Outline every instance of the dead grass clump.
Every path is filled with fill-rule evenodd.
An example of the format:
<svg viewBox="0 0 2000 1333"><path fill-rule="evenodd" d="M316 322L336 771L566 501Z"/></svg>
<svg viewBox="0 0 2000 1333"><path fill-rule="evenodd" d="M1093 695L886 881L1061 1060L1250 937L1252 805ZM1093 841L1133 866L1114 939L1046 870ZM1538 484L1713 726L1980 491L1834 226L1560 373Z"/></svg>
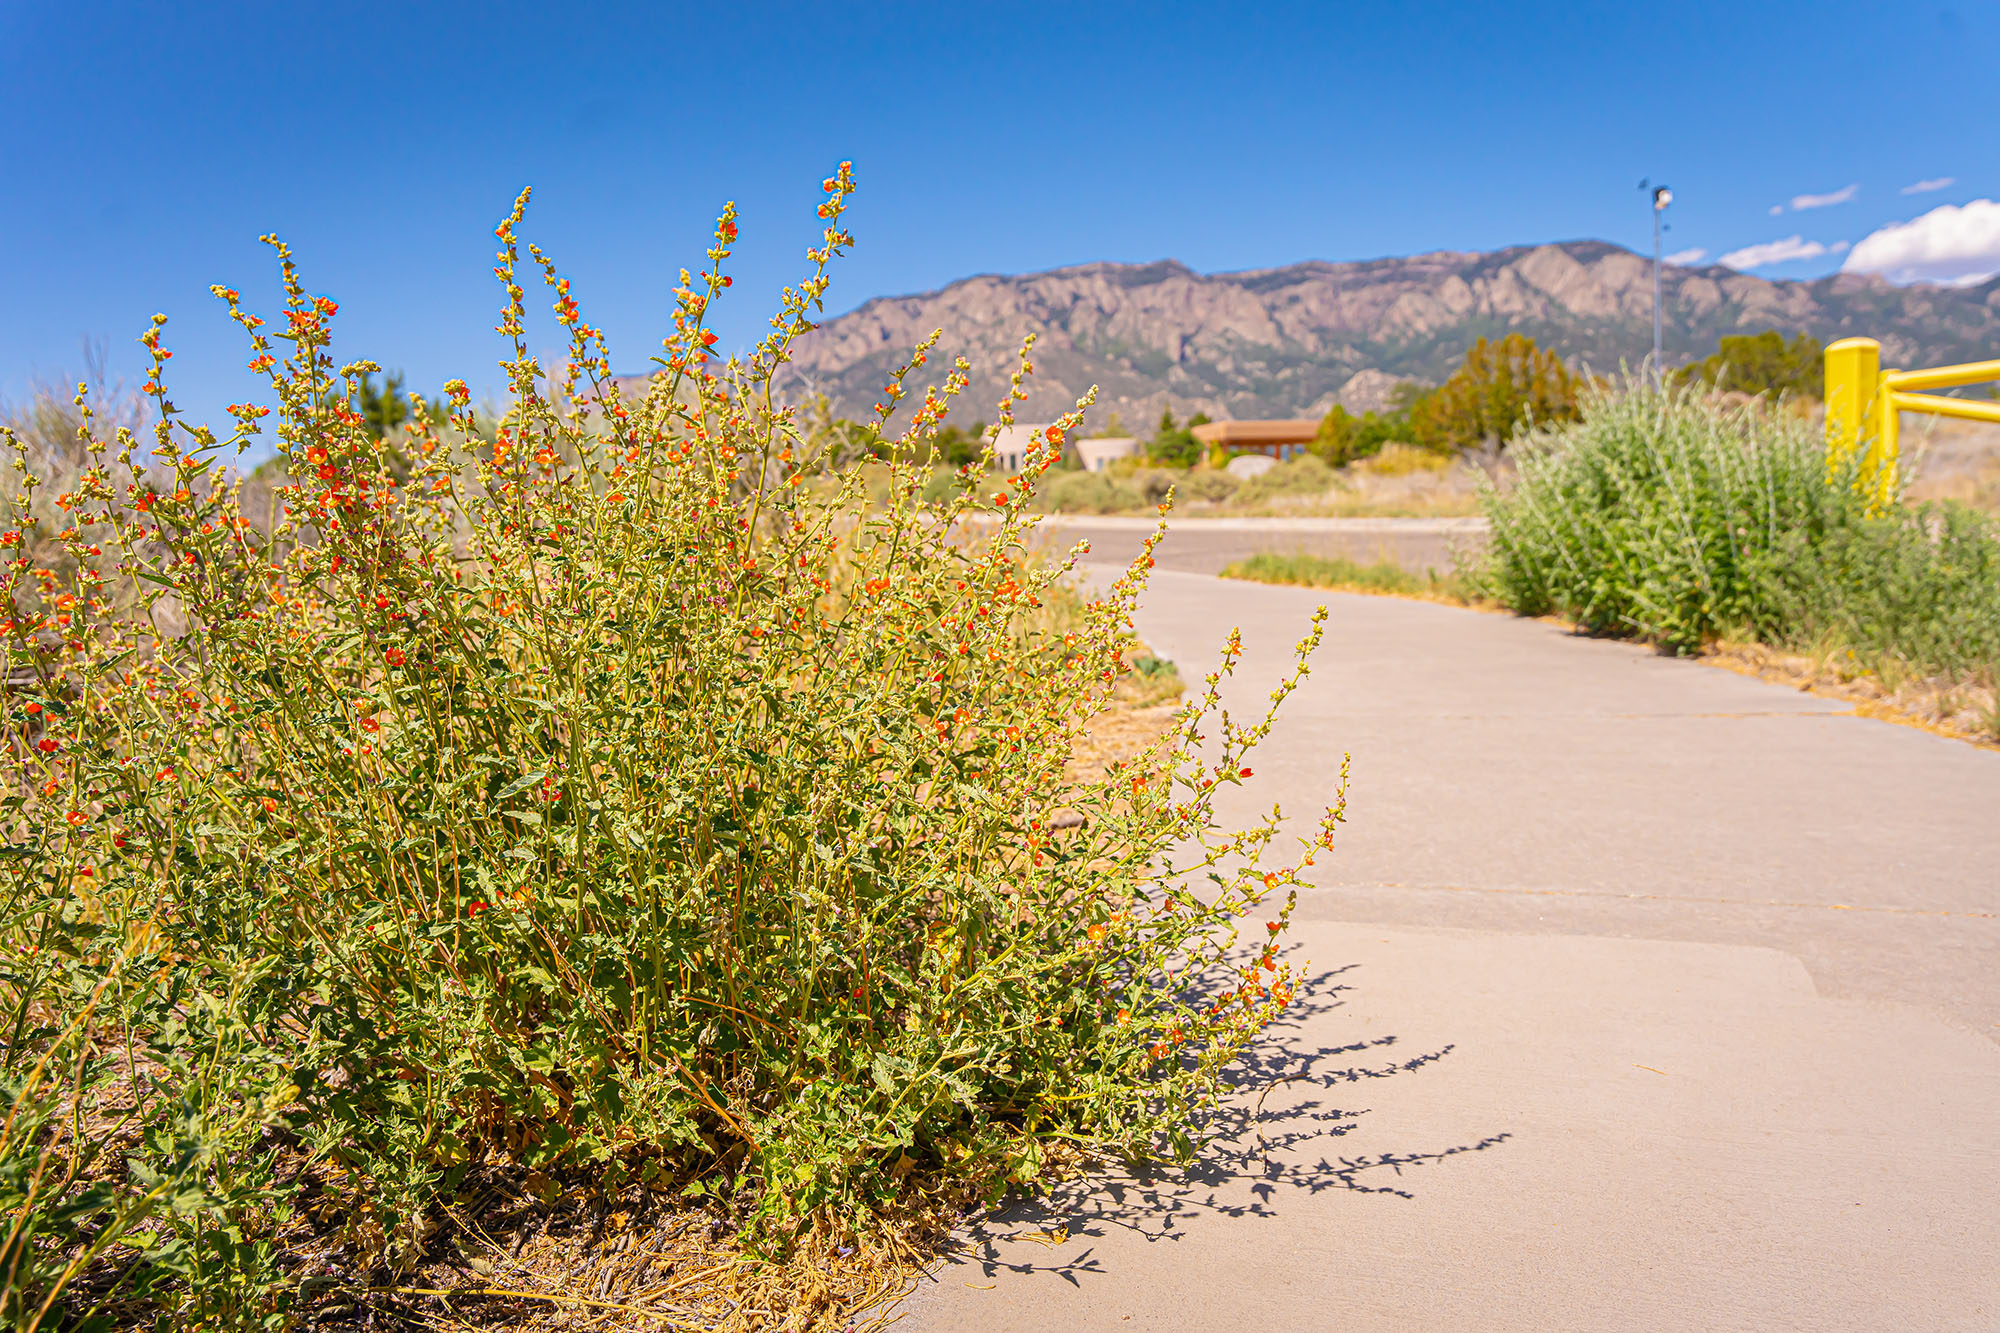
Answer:
<svg viewBox="0 0 2000 1333"><path fill-rule="evenodd" d="M1855 712L1991 748L2000 748L2000 690L1990 683L1909 674L1890 679L1861 667L1852 653L1830 650L1815 654L1787 652L1759 644L1733 641L1714 644L1703 651L1700 661L1819 696L1855 704Z"/></svg>

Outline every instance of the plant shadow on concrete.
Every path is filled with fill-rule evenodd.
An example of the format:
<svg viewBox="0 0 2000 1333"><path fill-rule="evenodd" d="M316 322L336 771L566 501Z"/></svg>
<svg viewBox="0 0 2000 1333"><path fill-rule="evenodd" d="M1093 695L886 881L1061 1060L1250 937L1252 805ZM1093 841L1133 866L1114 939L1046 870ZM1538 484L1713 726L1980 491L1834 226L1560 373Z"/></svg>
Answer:
<svg viewBox="0 0 2000 1333"><path fill-rule="evenodd" d="M1340 1044L1314 1045L1313 1027L1346 1004L1347 978L1359 964L1317 970L1301 988L1300 997L1257 1045L1244 1053L1225 1080L1230 1089L1206 1124L1208 1146L1195 1161L1181 1168L1120 1167L1063 1182L1032 1198L1021 1199L975 1223L954 1253L990 1279L1001 1272L1051 1275L1073 1285L1108 1272L1094 1242L1121 1230L1142 1236L1150 1243L1182 1241L1191 1220L1210 1215L1237 1220L1277 1220L1285 1196L1342 1190L1406 1200L1415 1198L1410 1173L1421 1167L1496 1147L1513 1137L1507 1130L1445 1147L1347 1155L1333 1145L1359 1128L1368 1110L1340 1092L1342 1088L1419 1072L1451 1055L1454 1045L1410 1052L1393 1033ZM1056 1248L1076 1237L1093 1242L1077 1254L1057 1255ZM1047 1247L1046 1256L1027 1249L1028 1243Z"/></svg>

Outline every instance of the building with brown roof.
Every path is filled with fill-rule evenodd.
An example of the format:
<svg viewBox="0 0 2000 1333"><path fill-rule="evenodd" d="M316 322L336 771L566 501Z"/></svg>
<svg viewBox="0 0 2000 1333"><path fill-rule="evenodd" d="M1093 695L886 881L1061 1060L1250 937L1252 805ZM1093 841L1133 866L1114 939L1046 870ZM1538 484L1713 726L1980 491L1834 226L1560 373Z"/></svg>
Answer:
<svg viewBox="0 0 2000 1333"><path fill-rule="evenodd" d="M1209 448L1220 447L1232 454L1255 453L1281 460L1305 451L1305 447L1316 437L1319 421L1312 419L1258 420L1209 422L1192 428L1194 437Z"/></svg>

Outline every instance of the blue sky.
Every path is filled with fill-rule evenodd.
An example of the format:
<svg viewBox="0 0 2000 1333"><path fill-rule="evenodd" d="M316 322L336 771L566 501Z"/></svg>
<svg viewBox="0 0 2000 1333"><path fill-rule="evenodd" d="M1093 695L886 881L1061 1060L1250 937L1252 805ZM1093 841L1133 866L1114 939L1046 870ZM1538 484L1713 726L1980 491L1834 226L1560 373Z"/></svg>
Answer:
<svg viewBox="0 0 2000 1333"><path fill-rule="evenodd" d="M83 339L102 339L116 371L131 375L147 317L168 312L175 400L200 415L253 392L240 339L206 291L212 281L242 288L254 309L276 307L276 278L258 234L275 230L294 245L311 288L342 303L335 352L403 368L426 391L457 374L482 387L497 382L490 230L523 183L537 189L525 234L552 251L624 368L641 368L660 335L679 266L697 266L714 213L729 198L743 208L735 288L714 322L728 348L755 338L814 235L819 180L842 158L856 162L858 249L834 280L832 310L982 272L1169 256L1208 271L1590 237L1649 247L1642 175L1675 188L1668 245L1775 277L1813 277L1861 259L1906 278L2000 270L2000 190L2000 6L1916 3L1047 5L119 4L0 2L0 394L18 398L35 375L75 374Z"/></svg>

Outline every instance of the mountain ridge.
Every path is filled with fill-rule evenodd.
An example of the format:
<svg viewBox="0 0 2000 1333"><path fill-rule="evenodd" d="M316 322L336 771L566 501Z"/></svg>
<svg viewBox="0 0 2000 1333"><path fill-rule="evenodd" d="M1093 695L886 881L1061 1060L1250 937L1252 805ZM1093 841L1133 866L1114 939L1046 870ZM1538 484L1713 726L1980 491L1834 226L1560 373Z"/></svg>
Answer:
<svg viewBox="0 0 2000 1333"><path fill-rule="evenodd" d="M974 370L962 416L987 417L1005 390L1022 335L1038 333L1029 400L1016 411L1022 419L1049 419L1067 408L1093 383L1101 387L1094 425L1115 411L1137 430L1168 405L1180 416L1201 410L1216 418L1318 415L1337 400L1358 411L1379 405L1400 378L1437 382L1455 366L1475 337L1520 332L1599 372L1641 361L1651 346L1651 259L1606 241L1577 239L1479 252L1442 251L1355 261L1307 260L1288 265L1204 274L1175 259L1085 262L1032 273L971 275L927 292L874 297L801 338L786 377L791 389L825 393L841 416L870 412L887 377L934 328L945 331L936 353L967 356ZM1877 277L1840 273L1813 280L1762 279L1719 266L1668 266L1661 273L1666 360L1675 365L1709 353L1723 334L1803 330L1825 341L1861 333L1883 342L1885 364L1931 364L1991 357L2000 346L2000 277L1969 287L1893 286Z"/></svg>

